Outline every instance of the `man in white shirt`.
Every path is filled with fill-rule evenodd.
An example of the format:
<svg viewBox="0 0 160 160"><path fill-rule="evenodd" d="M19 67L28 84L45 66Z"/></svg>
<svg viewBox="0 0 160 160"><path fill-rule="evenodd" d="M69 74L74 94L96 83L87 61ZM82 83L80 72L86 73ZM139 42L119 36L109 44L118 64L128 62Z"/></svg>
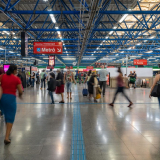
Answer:
<svg viewBox="0 0 160 160"><path fill-rule="evenodd" d="M100 88L102 89L103 86L103 98L105 95L105 90L106 86L107 76L109 73L106 68L105 70L104 68L104 64L103 66L102 64L101 69L98 74L99 76L99 80Z"/></svg>

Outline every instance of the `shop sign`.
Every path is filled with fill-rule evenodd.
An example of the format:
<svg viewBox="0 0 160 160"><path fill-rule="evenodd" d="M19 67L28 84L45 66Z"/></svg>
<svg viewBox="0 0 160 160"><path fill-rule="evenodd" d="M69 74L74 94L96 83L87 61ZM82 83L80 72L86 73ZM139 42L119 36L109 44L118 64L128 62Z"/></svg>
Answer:
<svg viewBox="0 0 160 160"><path fill-rule="evenodd" d="M49 56L49 61L48 62L49 66L55 66L55 56Z"/></svg>
<svg viewBox="0 0 160 160"><path fill-rule="evenodd" d="M134 63L132 64L137 65L147 65L147 60L145 59L134 59Z"/></svg>
<svg viewBox="0 0 160 160"><path fill-rule="evenodd" d="M73 69L73 66L66 66L66 69L70 68L68 69Z"/></svg>
<svg viewBox="0 0 160 160"><path fill-rule="evenodd" d="M107 68L115 68L115 66L107 66Z"/></svg>
<svg viewBox="0 0 160 160"><path fill-rule="evenodd" d="M34 67L32 66L31 70L37 72L37 67Z"/></svg>
<svg viewBox="0 0 160 160"><path fill-rule="evenodd" d="M47 66L47 69L54 69L54 66Z"/></svg>
<svg viewBox="0 0 160 160"><path fill-rule="evenodd" d="M87 66L86 69L93 69L93 66Z"/></svg>
<svg viewBox="0 0 160 160"><path fill-rule="evenodd" d="M63 52L63 43L61 42L34 42L33 45L34 54L62 54Z"/></svg>

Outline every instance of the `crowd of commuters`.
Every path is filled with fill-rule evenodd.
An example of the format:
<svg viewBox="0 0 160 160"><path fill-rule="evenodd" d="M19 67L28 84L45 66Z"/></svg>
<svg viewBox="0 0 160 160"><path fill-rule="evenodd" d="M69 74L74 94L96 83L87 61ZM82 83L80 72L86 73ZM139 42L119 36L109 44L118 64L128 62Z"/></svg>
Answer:
<svg viewBox="0 0 160 160"><path fill-rule="evenodd" d="M17 65L10 65L8 70L5 74L1 68L0 71L0 116L4 115L5 119L6 127L6 132L4 142L6 145L11 143L10 135L15 118L17 105L16 102L16 93L17 89L19 98L22 98L23 90L23 84L22 86L23 77L21 71L17 71ZM75 77L74 73L68 68L66 72L63 74L59 68L56 75L51 71L47 74L44 69L41 73L37 72L35 75L34 71L31 75L28 72L26 75L27 81L27 85L30 83L33 88L36 78L36 84L40 84L40 89L47 87L51 100L51 104L55 103L53 92L61 95L61 99L59 103L65 103L64 98L64 89L66 85L67 98L72 100L72 84L75 83L76 85ZM99 69L98 75L94 70L92 73L91 69L84 77L84 83L88 85L89 101L93 96L94 102L101 98L101 94L105 96L106 83L109 72L106 70L102 64L100 71ZM131 71L128 77L125 73L124 77L120 68L117 69L118 75L116 79L117 81L117 89L115 93L112 101L109 105L113 107L118 93L120 93L127 99L129 103L128 107L131 107L133 104L126 94L124 89L131 87L132 84L135 89L136 83L137 75L135 71ZM151 89L149 97L151 98L152 92L157 84L160 83L160 75L158 74L155 78L153 85ZM160 106L160 95L158 99ZM79 79L83 78L79 74Z"/></svg>

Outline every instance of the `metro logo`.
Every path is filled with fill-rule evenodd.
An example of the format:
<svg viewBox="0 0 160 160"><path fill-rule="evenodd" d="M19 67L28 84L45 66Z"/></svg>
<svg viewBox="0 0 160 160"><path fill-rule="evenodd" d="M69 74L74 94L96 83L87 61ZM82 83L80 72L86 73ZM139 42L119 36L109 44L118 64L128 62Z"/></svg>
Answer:
<svg viewBox="0 0 160 160"><path fill-rule="evenodd" d="M39 48L37 48L37 52L40 52L42 50Z"/></svg>

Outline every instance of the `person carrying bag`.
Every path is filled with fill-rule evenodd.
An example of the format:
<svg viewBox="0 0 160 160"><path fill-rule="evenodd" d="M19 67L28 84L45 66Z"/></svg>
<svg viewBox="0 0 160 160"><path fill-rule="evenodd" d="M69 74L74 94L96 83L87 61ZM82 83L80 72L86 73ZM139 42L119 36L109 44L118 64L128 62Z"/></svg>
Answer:
<svg viewBox="0 0 160 160"><path fill-rule="evenodd" d="M156 75L155 79L150 91L149 98L153 97L157 97L158 98L159 106L160 108L160 74L159 74L157 75Z"/></svg>

